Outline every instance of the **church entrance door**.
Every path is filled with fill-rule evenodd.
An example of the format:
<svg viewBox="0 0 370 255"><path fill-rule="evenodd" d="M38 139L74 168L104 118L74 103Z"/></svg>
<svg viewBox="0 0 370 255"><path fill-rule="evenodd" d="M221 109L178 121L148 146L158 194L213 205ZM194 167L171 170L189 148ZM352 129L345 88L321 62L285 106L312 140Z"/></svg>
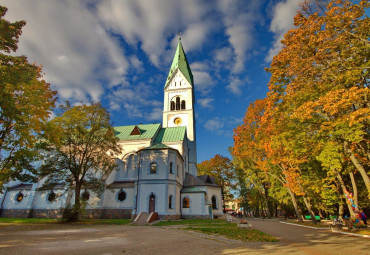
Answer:
<svg viewBox="0 0 370 255"><path fill-rule="evenodd" d="M154 212L155 212L155 196L156 195L152 194L149 199L149 213Z"/></svg>
<svg viewBox="0 0 370 255"><path fill-rule="evenodd" d="M211 206L208 206L209 210L209 215L210 219L213 219L213 215L212 208Z"/></svg>

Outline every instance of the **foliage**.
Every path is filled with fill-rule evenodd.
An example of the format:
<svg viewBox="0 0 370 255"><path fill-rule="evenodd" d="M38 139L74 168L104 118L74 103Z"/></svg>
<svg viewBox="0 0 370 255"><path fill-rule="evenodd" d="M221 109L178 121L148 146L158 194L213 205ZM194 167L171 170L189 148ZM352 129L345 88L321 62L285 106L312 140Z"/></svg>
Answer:
<svg viewBox="0 0 370 255"><path fill-rule="evenodd" d="M223 192L224 200L225 201L232 199L232 194L229 192L234 188L234 184L235 176L234 167L230 159L217 154L212 158L210 160L206 160L198 164L197 163L198 171L198 175L209 175L215 178L216 183L221 186Z"/></svg>
<svg viewBox="0 0 370 255"><path fill-rule="evenodd" d="M369 80L370 30L370 20L364 12L370 5L368 1L331 0L327 2L321 1L306 1L294 19L295 28L289 31L282 40L283 48L274 58L268 71L271 75L267 97L261 100L257 100L248 107L244 119L244 123L234 130L234 146L231 150L234 164L245 171L248 178L257 188L267 181L270 185L271 195L281 203L285 205L288 192L299 219L298 207L303 201L307 211L312 215L316 212L332 212L341 201L348 190L360 190L359 198L366 199L359 203L367 206L370 195L369 163L370 158L369 145L369 125L370 105L368 84ZM359 184L363 189L356 188ZM257 200L260 194L255 194Z"/></svg>
<svg viewBox="0 0 370 255"><path fill-rule="evenodd" d="M32 175L24 175L24 170L29 170L30 174L35 171L31 163L38 155L32 150L35 144L36 134L42 131L44 127L44 123L49 117L51 110L54 106L56 98L56 92L51 89L49 84L42 79L42 67L29 63L26 56L14 56L8 54L16 51L19 38L22 32L22 27L26 24L25 21L19 21L12 23L3 18L7 12L7 8L0 6L0 103L0 186L11 178L24 179L30 178Z"/></svg>
<svg viewBox="0 0 370 255"><path fill-rule="evenodd" d="M161 226L180 225L199 226L215 226L219 227L226 226L236 226L236 223L228 223L224 221L226 220L220 219L186 219L182 220L164 221L160 221L160 222L153 224L156 226Z"/></svg>
<svg viewBox="0 0 370 255"><path fill-rule="evenodd" d="M39 176L45 179L42 189L52 189L54 185L61 183L65 184L67 190L74 190L75 198L71 220L77 220L82 207L82 203L80 197L82 188L92 190L98 194L101 194L104 188L104 179L116 166L114 156L120 152L120 148L114 131L111 126L109 113L98 103L94 103L90 105L81 105L72 107L67 103L62 109L62 114L47 123L46 131L41 137L39 146L43 153L44 160L42 165L39 170Z"/></svg>
<svg viewBox="0 0 370 255"><path fill-rule="evenodd" d="M213 234L222 235L227 237L230 238L247 242L275 242L279 241L275 238L269 235L258 230L252 229L248 229L236 227L224 227L220 228L214 227L201 227L197 228L193 227L188 227L187 230L190 230L204 233L209 234Z"/></svg>

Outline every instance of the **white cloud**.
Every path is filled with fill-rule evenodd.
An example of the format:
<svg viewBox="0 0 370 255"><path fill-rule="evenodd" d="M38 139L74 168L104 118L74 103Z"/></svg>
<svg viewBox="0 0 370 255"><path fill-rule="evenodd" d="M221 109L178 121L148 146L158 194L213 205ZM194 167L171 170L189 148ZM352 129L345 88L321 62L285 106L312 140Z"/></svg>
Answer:
<svg viewBox="0 0 370 255"><path fill-rule="evenodd" d="M163 102L152 99L153 93L150 86L140 83L133 86L122 86L115 89L113 93L109 96L110 110L120 110L122 106L125 109L127 116L132 118L137 117L149 120L161 120L162 116Z"/></svg>
<svg viewBox="0 0 370 255"><path fill-rule="evenodd" d="M222 20L225 27L225 31L227 36L229 37L229 41L233 49L234 57L235 58L233 67L232 69L234 73L239 73L243 70L244 66L247 56L247 51L251 49L253 45L254 39L254 25L258 21L260 17L258 9L261 1L255 0L245 1L239 0L235 1L223 0L218 0L218 7L223 15Z"/></svg>
<svg viewBox="0 0 370 255"><path fill-rule="evenodd" d="M139 73L143 72L144 70L142 61L139 60L137 56L133 55L129 57L130 62L133 68Z"/></svg>
<svg viewBox="0 0 370 255"><path fill-rule="evenodd" d="M199 48L206 39L206 33L211 30L214 22L207 21L206 14L210 4L200 0L191 0L187 1L161 0L156 1L138 0L134 1L124 0L102 0L98 6L98 15L104 22L106 28L111 30L118 34L121 34L130 45L136 47L140 41L140 46L148 56L151 62L158 67L163 64L161 60L166 59L166 49L169 45L168 38L172 38L176 40L174 35L183 30L184 34L183 39L185 44L190 49Z"/></svg>
<svg viewBox="0 0 370 255"><path fill-rule="evenodd" d="M197 102L201 107L211 109L211 111L214 107L213 104L214 100L213 98L200 98L202 99L198 99Z"/></svg>
<svg viewBox="0 0 370 255"><path fill-rule="evenodd" d="M218 49L215 52L215 60L221 62L230 62L232 58L233 54L232 49L229 47L226 47Z"/></svg>
<svg viewBox="0 0 370 255"><path fill-rule="evenodd" d="M67 1L19 0L15 1L8 1L6 5L8 9L6 19L13 21L26 19L27 23L20 38L19 49L16 54L23 54L28 56L30 61L44 66L45 78L59 92L59 96L63 99L72 99L79 101L99 100L104 92L103 83L112 86L122 83L128 67L128 63L125 58L122 50L114 39L109 36L101 26L100 23L82 1L66 0Z"/></svg>
<svg viewBox="0 0 370 255"><path fill-rule="evenodd" d="M299 8L299 3L303 1L300 0L285 0L285 1L277 3L273 9L272 21L270 25L270 31L274 33L274 38L275 40L267 55L265 59L268 62L272 61L272 58L281 50L282 46L280 42L283 38L286 32L294 27L293 18L296 14Z"/></svg>
<svg viewBox="0 0 370 255"><path fill-rule="evenodd" d="M242 87L246 84L250 83L249 79L247 78L243 79L245 80L240 80L239 78L235 77L231 77L231 81L230 82L226 87L231 92L236 95L241 95L242 91L241 92L241 87Z"/></svg>
<svg viewBox="0 0 370 255"><path fill-rule="evenodd" d="M232 137L233 135L233 130L236 126L241 124L244 120L242 118L238 118L231 116L227 116L229 117L215 117L208 120L203 124L204 128L210 131L219 135L227 136L228 137Z"/></svg>
<svg viewBox="0 0 370 255"><path fill-rule="evenodd" d="M213 87L217 85L216 84L213 80L209 73L202 71L193 71L194 81L195 85L196 83L195 89L201 93L203 95L209 94Z"/></svg>
<svg viewBox="0 0 370 255"><path fill-rule="evenodd" d="M220 132L224 126L224 122L221 119L217 118L212 118L214 119L207 120L204 124L204 128L206 128L208 130L215 132Z"/></svg>

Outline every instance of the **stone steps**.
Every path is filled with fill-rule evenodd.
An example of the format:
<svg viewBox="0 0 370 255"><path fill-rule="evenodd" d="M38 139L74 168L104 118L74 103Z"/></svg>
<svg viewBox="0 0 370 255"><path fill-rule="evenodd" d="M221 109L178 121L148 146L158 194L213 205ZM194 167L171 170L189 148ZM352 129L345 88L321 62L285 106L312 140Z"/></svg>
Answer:
<svg viewBox="0 0 370 255"><path fill-rule="evenodd" d="M150 214L145 212L141 212L136 218L134 221L134 224L139 225L146 225L147 223L148 218Z"/></svg>

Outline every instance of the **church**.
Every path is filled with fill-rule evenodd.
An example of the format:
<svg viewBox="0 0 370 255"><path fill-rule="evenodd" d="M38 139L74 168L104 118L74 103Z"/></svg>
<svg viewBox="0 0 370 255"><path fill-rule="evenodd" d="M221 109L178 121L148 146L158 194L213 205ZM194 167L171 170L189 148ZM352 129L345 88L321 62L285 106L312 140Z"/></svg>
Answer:
<svg viewBox="0 0 370 255"><path fill-rule="evenodd" d="M182 45L179 39L176 51L164 88L164 104L162 124L144 124L114 127L122 150L121 155L116 159L117 167L109 176L105 176L105 190L100 197L88 190L81 191L82 200L86 201L85 218L131 218L136 220L143 219L148 221L153 217L161 219L198 218L213 218L223 215L221 187L216 184L214 178L207 175L197 177L196 126L194 108L195 104L193 76ZM49 191L41 191L37 189L43 185L43 179L36 183L21 183L17 181L12 181L6 184L4 189L0 195L0 217L9 217L62 218L63 210L74 201L74 192L65 190L63 184L58 185Z"/></svg>

